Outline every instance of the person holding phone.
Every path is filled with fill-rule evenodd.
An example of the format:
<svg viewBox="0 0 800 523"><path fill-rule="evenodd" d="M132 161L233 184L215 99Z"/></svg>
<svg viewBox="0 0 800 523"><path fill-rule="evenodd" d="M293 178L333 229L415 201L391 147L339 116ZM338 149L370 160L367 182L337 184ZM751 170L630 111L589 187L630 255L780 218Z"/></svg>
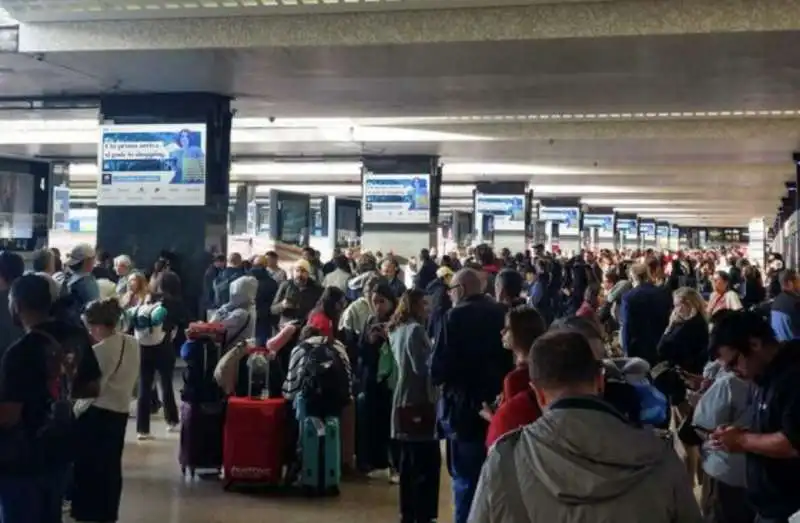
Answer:
<svg viewBox="0 0 800 523"><path fill-rule="evenodd" d="M746 463L744 454L733 454L714 447L709 439L717 427L730 425L744 428L748 427L753 414L753 388L729 370L722 369L699 398L692 420L692 426L699 439L703 441L701 448L701 463L704 473L702 486L701 503L707 521L722 523L751 523L756 515L747 500L746 489Z"/></svg>
<svg viewBox="0 0 800 523"><path fill-rule="evenodd" d="M382 281L375 288L371 295L373 313L367 321L358 345L358 361L356 375L357 412L356 433L356 455L358 468L372 477L382 477L391 479L390 454L391 408L393 393L391 370L387 364L392 362L386 356L387 352L391 356L388 339L387 323L391 318L397 306L397 297L386 282Z"/></svg>

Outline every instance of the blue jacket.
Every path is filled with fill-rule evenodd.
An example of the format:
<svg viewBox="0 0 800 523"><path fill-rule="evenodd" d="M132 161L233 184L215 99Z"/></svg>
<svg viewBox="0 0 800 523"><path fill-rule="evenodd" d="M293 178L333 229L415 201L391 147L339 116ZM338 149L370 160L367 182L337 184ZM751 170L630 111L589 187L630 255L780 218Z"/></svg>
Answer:
<svg viewBox="0 0 800 523"><path fill-rule="evenodd" d="M673 305L671 294L666 288L656 286L651 283L643 283L629 291L623 296L619 314L621 327L620 332L620 340L623 352L629 357L638 357L643 359L653 366L658 362L657 349L660 340L668 325Z"/></svg>
<svg viewBox="0 0 800 523"><path fill-rule="evenodd" d="M504 326L505 316L503 307L484 295L477 295L465 299L447 312L442 329L434 344L431 365L431 377L434 385L443 387L438 414L441 426L446 436L468 441L484 442L488 425L479 415L482 402L492 403L501 391L504 376L509 371L507 350L502 346L501 333Z"/></svg>
<svg viewBox="0 0 800 523"><path fill-rule="evenodd" d="M770 315L771 325L778 341L789 341L800 338L800 295L793 293L785 292L781 292L772 303Z"/></svg>

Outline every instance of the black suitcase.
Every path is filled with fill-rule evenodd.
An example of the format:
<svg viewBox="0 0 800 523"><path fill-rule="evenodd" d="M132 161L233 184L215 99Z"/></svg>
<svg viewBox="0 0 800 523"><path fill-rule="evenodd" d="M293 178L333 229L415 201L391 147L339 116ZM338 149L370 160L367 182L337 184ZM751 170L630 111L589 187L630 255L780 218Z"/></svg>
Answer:
<svg viewBox="0 0 800 523"><path fill-rule="evenodd" d="M225 401L197 403L183 402L180 410L181 424L179 460L183 476L195 477L198 470L212 470L218 473L222 466L223 433L225 410Z"/></svg>

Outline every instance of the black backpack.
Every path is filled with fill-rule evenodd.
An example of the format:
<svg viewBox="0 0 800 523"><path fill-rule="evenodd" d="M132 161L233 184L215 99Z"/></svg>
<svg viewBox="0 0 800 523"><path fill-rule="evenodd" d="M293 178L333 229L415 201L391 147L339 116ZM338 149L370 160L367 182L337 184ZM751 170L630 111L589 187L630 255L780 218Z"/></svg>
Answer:
<svg viewBox="0 0 800 523"><path fill-rule="evenodd" d="M344 361L336 349L329 343L309 344L300 390L305 406L305 411L308 416L323 418L340 416L342 411L350 401L350 386L348 372Z"/></svg>

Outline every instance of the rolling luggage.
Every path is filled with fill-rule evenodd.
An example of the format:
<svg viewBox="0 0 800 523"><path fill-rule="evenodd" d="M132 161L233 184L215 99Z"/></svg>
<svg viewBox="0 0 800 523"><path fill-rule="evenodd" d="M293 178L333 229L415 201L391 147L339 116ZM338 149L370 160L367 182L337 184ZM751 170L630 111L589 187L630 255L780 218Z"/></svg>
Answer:
<svg viewBox="0 0 800 523"><path fill-rule="evenodd" d="M222 324L198 323L192 323L186 332L187 338L181 349L181 356L186 362L186 367L184 371L184 386L181 392L181 396L184 401L194 403L201 403L218 401L223 398L223 394L214 377L214 372L224 350L226 330Z"/></svg>
<svg viewBox="0 0 800 523"><path fill-rule="evenodd" d="M208 469L218 471L222 468L223 440L223 429L225 414L225 402L195 403L182 402L180 409L181 426L179 460L183 477L188 475L194 479L197 470Z"/></svg>
<svg viewBox="0 0 800 523"><path fill-rule="evenodd" d="M306 417L301 423L301 444L302 464L301 483L308 493L315 495L338 495L341 478L341 445L340 424L338 418L331 418L323 419L315 417Z"/></svg>
<svg viewBox="0 0 800 523"><path fill-rule="evenodd" d="M250 366L249 379L251 387L250 397L230 397L228 401L223 438L223 451L224 489L228 489L235 484L243 483L276 486L282 483L287 440L289 408L288 403L284 398L267 398L259 397L265 389L264 376L260 378L254 375L257 367L254 363ZM268 376L268 366L259 368L259 372ZM263 360L259 360L257 352L249 357L263 364ZM254 381L256 385L258 390L253 390Z"/></svg>

